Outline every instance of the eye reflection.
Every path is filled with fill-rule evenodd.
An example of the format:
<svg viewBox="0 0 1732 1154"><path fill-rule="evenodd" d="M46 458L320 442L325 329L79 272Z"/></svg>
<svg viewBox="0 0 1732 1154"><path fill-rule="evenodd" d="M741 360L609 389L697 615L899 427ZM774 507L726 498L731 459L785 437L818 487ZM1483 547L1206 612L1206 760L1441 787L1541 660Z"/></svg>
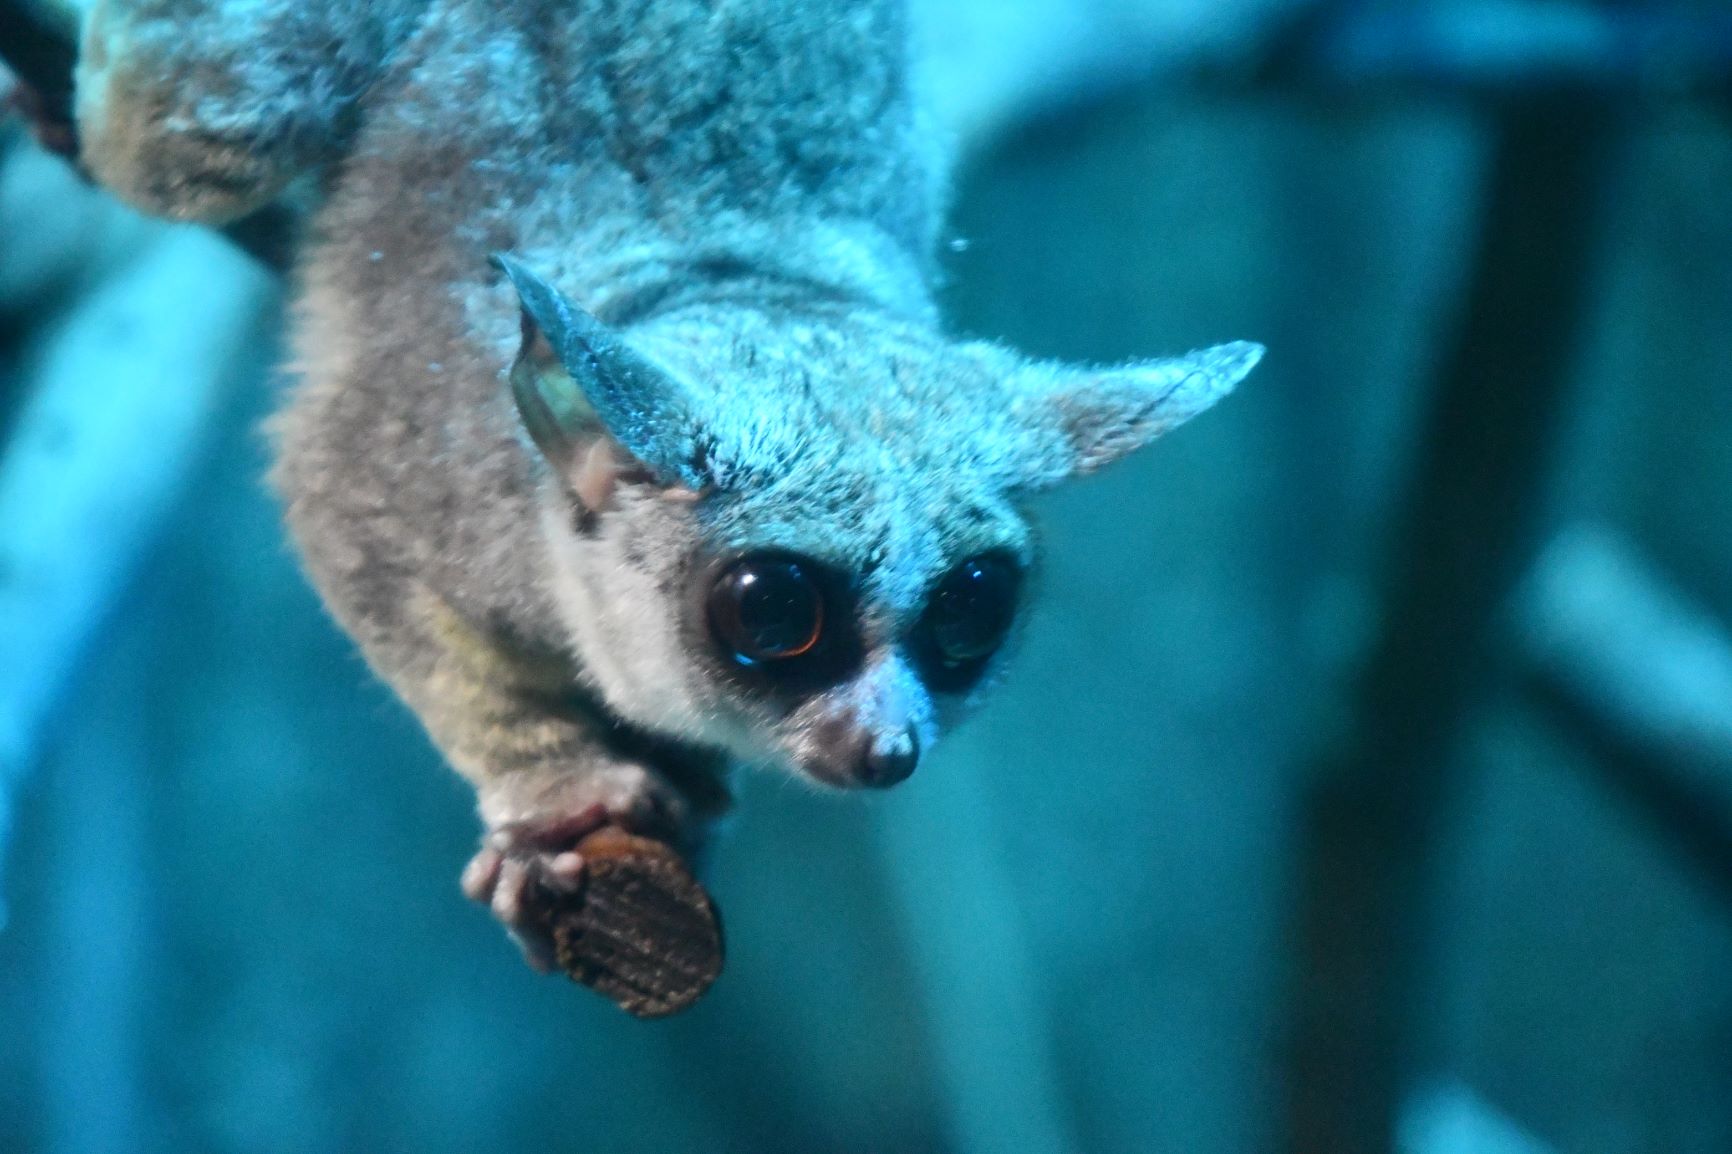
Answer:
<svg viewBox="0 0 1732 1154"><path fill-rule="evenodd" d="M736 662L748 665L799 658L811 652L822 638L825 621L824 600L818 585L796 559L777 556L746 557L729 567L712 586L708 601L710 626L719 644Z"/></svg>
<svg viewBox="0 0 1732 1154"><path fill-rule="evenodd" d="M952 669L975 665L990 657L1002 644L1014 619L1020 574L1014 564L1004 557L989 554L971 558L954 567L939 580L930 597L921 626L941 666Z"/></svg>

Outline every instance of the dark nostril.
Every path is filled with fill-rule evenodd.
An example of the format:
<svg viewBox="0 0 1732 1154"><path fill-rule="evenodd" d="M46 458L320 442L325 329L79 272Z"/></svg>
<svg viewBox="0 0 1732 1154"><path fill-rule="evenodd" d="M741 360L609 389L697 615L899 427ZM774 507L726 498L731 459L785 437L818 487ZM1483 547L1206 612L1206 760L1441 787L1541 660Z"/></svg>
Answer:
<svg viewBox="0 0 1732 1154"><path fill-rule="evenodd" d="M862 776L865 784L879 788L884 788L900 783L912 774L918 762L920 752L918 735L912 726L900 734L874 742L865 755Z"/></svg>

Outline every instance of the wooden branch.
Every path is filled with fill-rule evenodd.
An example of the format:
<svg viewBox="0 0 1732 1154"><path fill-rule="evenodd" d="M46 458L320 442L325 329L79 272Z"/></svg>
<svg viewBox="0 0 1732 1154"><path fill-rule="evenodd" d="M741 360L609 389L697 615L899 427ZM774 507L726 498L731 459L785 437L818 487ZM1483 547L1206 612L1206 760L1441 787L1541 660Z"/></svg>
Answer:
<svg viewBox="0 0 1732 1154"><path fill-rule="evenodd" d="M72 10L61 5L31 0L0 0L0 59L17 78L33 90L41 103L41 113L69 124L73 113L73 80L77 57L77 16Z"/></svg>
<svg viewBox="0 0 1732 1154"><path fill-rule="evenodd" d="M1591 101L1555 100L1514 106L1501 119L1465 316L1439 371L1417 467L1401 504L1382 628L1359 684L1354 733L1341 752L1321 763L1306 799L1296 944L1298 956L1285 1149L1291 1154L1392 1154L1400 1100L1414 1079L1414 989L1423 970L1440 816L1453 792L1450 771L1456 736L1493 668L1489 650L1499 615L1538 550L1538 512L1551 438L1564 411L1591 268L1609 148L1619 134L1613 117Z"/></svg>
<svg viewBox="0 0 1732 1154"><path fill-rule="evenodd" d="M1221 37L1217 21L1193 22L1184 44L1172 44L1176 28L1165 19L1136 22L1112 4L1093 10L1059 3L1019 18L1000 4L978 17L946 0L929 0L920 13L929 38L943 44L984 42L995 46L990 67L977 55L939 55L927 84L965 144L977 147L1017 123L1142 82L1158 71L1176 80L1213 81L1268 91L1384 94L1410 89L1500 100L1548 92L1703 95L1726 100L1732 86L1732 17L1713 13L1609 10L1585 3L1537 3L1508 0L1389 6L1267 0L1262 9L1238 10L1239 37ZM70 6L45 0L0 0L0 60L36 93L42 114L71 129L77 20ZM300 214L279 202L220 229L226 237L269 269L284 271L291 261ZM1009 73L998 64L1006 44L1022 46ZM1063 12L1068 35L1054 40L1052 12Z"/></svg>
<svg viewBox="0 0 1732 1154"><path fill-rule="evenodd" d="M1432 1082L1416 1089L1406 1100L1402 1114L1399 1145L1404 1154L1552 1154L1552 1149L1522 1128L1465 1083L1453 1080Z"/></svg>
<svg viewBox="0 0 1732 1154"><path fill-rule="evenodd" d="M10 787L33 767L46 733L69 703L73 681L197 465L224 385L256 352L260 321L277 307L277 284L212 237L195 231L163 229L137 255L78 301L41 350L30 389L0 458L0 623L0 846L5 842Z"/></svg>
<svg viewBox="0 0 1732 1154"><path fill-rule="evenodd" d="M1668 95L1724 100L1732 90L1732 14L1681 5L1609 5L1578 0L1433 0L1396 4L1366 4L1345 0L1323 0L1302 11L1279 48L1275 78L1336 91L1373 91L1384 94L1401 89L1498 100L1567 93L1605 98Z"/></svg>
<svg viewBox="0 0 1732 1154"><path fill-rule="evenodd" d="M630 835L616 827L607 827L585 838L576 848L586 861L585 880L576 895L550 903L542 910L554 940L558 962L568 976L606 996L634 1017L654 1018L672 1015L694 1004L721 973L724 954L719 916L710 898L677 851L662 841Z"/></svg>
<svg viewBox="0 0 1732 1154"><path fill-rule="evenodd" d="M1669 587L1628 540L1605 528L1580 525L1558 536L1548 548L1519 604L1518 639L1536 699L1583 748L1584 760L1662 834L1661 839L1725 899L1732 900L1732 637L1706 612Z"/></svg>

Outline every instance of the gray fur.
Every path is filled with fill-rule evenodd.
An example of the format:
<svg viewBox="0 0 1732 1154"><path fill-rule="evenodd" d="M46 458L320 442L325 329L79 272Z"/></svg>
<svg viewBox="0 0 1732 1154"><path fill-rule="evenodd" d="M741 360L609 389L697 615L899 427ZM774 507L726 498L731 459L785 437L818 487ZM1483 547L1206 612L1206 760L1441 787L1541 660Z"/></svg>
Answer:
<svg viewBox="0 0 1732 1154"><path fill-rule="evenodd" d="M945 185L944 146L911 98L903 11L890 0L409 0L361 8L339 0L106 0L91 19L79 104L90 166L123 195L165 214L214 220L271 197L294 177L311 173L322 189L298 271L297 346L302 382L279 421L277 480L309 572L335 614L478 791L489 826L555 816L593 802L686 827L726 796L686 765L767 760L847 785L860 748L933 741L961 704L924 686L901 642L946 568L987 548L1027 558L1032 548L1023 494L1115 459L1211 404L1250 370L1260 349L1244 345L1113 371L1032 364L998 345L952 342L936 329L930 282ZM792 701L741 689L710 650L693 588L708 559L766 546L791 550L857 577L865 656L855 677ZM545 425L526 437L505 382L514 361L534 389L570 390L555 452ZM623 392L581 358L598 344L647 366ZM521 329L519 295L488 256L508 252L521 284L549 286ZM658 748L685 749L678 785Z"/></svg>

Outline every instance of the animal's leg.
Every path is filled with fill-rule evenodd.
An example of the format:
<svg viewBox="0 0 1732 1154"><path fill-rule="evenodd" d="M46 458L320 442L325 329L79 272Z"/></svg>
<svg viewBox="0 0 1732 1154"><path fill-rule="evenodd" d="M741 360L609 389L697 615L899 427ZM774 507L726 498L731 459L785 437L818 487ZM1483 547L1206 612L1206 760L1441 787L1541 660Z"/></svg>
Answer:
<svg viewBox="0 0 1732 1154"><path fill-rule="evenodd" d="M217 222L243 215L276 197L292 179L339 153L359 97L375 79L390 50L408 33L425 0L97 0L86 20L77 75L77 117L83 162L98 179L141 209L173 218Z"/></svg>
<svg viewBox="0 0 1732 1154"><path fill-rule="evenodd" d="M347 596L360 590L346 580L321 582L333 607L347 620L373 664L415 711L451 764L475 786L485 830L479 848L462 875L463 891L488 906L539 970L552 967L553 944L536 915L543 896L578 885L584 864L575 847L588 834L607 823L694 849L705 824L727 805L721 754L677 748L626 731L575 688L565 662L530 657L505 640L477 628L434 594L412 586L403 597ZM317 544L307 552L316 576L320 576Z"/></svg>
<svg viewBox="0 0 1732 1154"><path fill-rule="evenodd" d="M542 894L571 889L580 883L584 864L576 845L606 823L690 846L701 834L701 824L725 803L719 755L698 755L704 764L694 767L679 755L689 791L669 777L669 753L660 759L639 740L622 740L618 730L589 703L570 692L558 670L538 670L477 635L441 605L417 614L433 626L426 637L441 648L431 654L434 676L412 684L399 677L397 683L454 765L476 785L485 834L462 879L465 894L487 905L521 947L529 963L542 971L553 967L553 944L537 915Z"/></svg>

